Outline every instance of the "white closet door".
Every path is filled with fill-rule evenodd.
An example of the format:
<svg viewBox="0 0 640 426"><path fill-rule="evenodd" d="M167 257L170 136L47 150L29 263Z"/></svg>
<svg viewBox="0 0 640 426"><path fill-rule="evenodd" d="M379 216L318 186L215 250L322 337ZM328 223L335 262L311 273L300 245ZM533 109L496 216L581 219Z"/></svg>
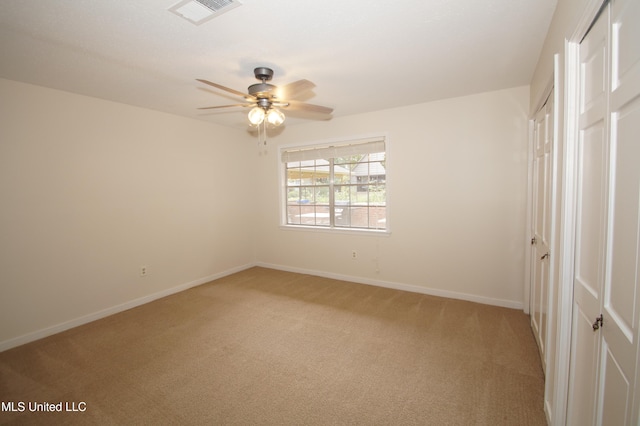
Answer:
<svg viewBox="0 0 640 426"><path fill-rule="evenodd" d="M572 331L572 348L569 396L567 415L567 424L579 426L594 425L596 418L596 395L600 347L600 333L594 327L601 311L604 284L605 246L608 176L607 109L608 8L596 22L580 45L580 108L577 169L576 231L574 274L574 297Z"/></svg>
<svg viewBox="0 0 640 426"><path fill-rule="evenodd" d="M640 314L640 27L640 0L611 0L580 45L581 89L577 174L576 232L572 337L572 352L567 420L573 425L640 425L640 362L638 358Z"/></svg>
<svg viewBox="0 0 640 426"><path fill-rule="evenodd" d="M546 371L547 335L547 329L549 306L549 266L551 231L551 198L552 182L551 169L553 137L553 97L551 94L535 116L534 132L533 189L532 240L531 263L532 267L530 307L531 319L531 324L540 350L543 367Z"/></svg>
<svg viewBox="0 0 640 426"><path fill-rule="evenodd" d="M638 422L638 392L634 403L634 386L636 382L640 296L640 269L639 265L640 235L640 0L616 0L611 2L611 42L610 131L609 136L611 149L610 210L608 217L608 236L606 272L603 305L603 317L599 399L598 405L601 410L600 425L629 425Z"/></svg>

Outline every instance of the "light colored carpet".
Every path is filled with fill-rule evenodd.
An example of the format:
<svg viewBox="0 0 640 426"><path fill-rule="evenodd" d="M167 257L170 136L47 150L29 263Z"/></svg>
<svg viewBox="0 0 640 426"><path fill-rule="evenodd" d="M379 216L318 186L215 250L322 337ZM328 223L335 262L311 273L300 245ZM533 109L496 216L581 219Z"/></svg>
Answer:
<svg viewBox="0 0 640 426"><path fill-rule="evenodd" d="M0 412L0 424L111 424L346 425L544 425L543 398L544 381L539 357L527 317L520 311L261 268L253 268L0 354L0 400L26 403L25 412ZM42 402L87 404L84 412L30 412L28 403Z"/></svg>

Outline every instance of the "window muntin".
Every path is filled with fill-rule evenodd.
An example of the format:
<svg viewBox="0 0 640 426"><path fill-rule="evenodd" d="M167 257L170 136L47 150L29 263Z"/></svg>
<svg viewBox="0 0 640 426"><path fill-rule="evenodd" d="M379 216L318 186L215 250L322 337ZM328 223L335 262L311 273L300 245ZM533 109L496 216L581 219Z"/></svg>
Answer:
<svg viewBox="0 0 640 426"><path fill-rule="evenodd" d="M387 203L386 188L386 149L383 137L365 141L305 148L290 148L282 151L282 161L284 166L285 224L326 228L339 228L369 230L386 230Z"/></svg>

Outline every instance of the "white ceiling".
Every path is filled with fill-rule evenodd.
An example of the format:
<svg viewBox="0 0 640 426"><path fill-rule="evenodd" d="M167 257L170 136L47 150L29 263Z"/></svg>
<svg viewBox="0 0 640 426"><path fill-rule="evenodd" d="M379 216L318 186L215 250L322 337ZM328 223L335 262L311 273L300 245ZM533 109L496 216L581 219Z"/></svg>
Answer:
<svg viewBox="0 0 640 426"><path fill-rule="evenodd" d="M247 128L246 109L200 112L197 107L237 103L241 99L198 82L195 78L203 78L243 92L254 82L253 67L269 66L276 71L272 83L280 85L306 78L316 84L316 88L301 100L334 108L333 117L342 116L529 84L556 4L556 0L407 0L396 3L378 0L240 0L242 5L198 26L168 11L178 0L21 0L0 2L0 77L210 121L239 128ZM288 126L316 117L286 111Z"/></svg>

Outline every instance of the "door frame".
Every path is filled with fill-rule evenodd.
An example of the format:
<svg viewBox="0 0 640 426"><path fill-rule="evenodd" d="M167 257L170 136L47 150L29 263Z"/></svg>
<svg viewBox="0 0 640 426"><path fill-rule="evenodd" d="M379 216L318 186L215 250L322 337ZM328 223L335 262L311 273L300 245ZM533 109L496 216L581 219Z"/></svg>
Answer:
<svg viewBox="0 0 640 426"><path fill-rule="evenodd" d="M555 363L556 372L554 384L553 410L550 417L550 425L566 425L569 384L571 350L574 264L575 256L575 235L577 192L577 171L580 73L579 56L579 44L587 33L602 7L609 0L587 0L582 14L569 38L565 39L564 48L564 78L558 82L562 85L563 102L562 109L563 120L562 139L562 195L559 230L559 284L558 293L556 346Z"/></svg>

